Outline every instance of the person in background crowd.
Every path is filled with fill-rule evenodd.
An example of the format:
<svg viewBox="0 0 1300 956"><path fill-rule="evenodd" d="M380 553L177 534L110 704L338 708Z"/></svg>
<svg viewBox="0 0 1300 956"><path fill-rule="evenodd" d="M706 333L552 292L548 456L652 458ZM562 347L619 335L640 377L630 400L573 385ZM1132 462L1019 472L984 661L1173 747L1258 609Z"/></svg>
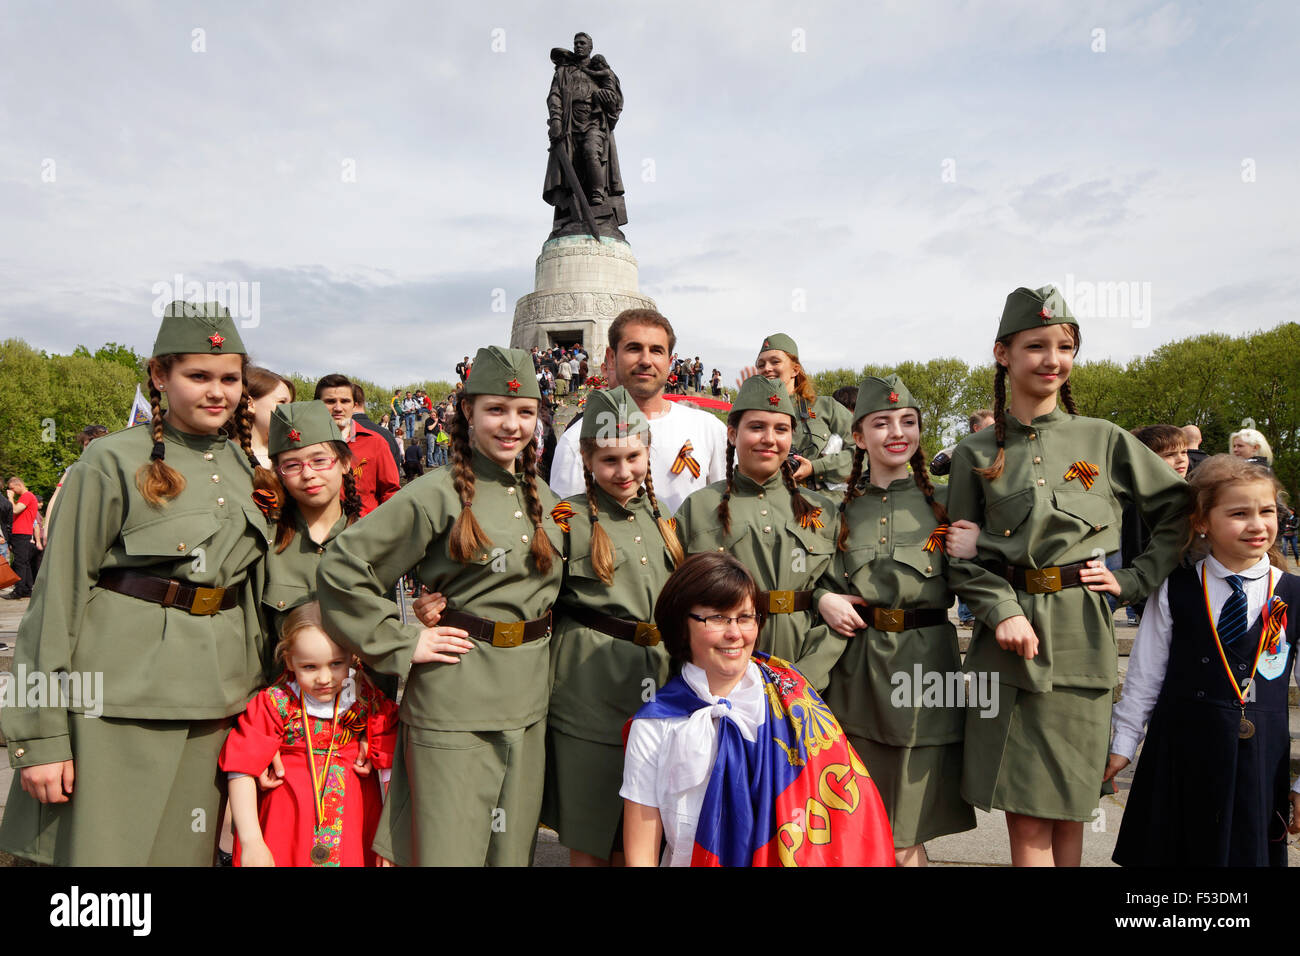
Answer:
<svg viewBox="0 0 1300 956"><path fill-rule="evenodd" d="M469 356L465 355L461 362L457 363L455 370L461 385L465 384L468 378L472 365Z"/></svg>
<svg viewBox="0 0 1300 956"><path fill-rule="evenodd" d="M1164 460L1181 477L1187 478L1189 463L1186 445L1186 437L1183 429L1170 425L1153 425L1133 429L1132 434ZM1112 570L1131 566L1133 558L1143 553L1149 544L1150 532L1142 518L1138 505L1130 502L1125 505L1122 513L1121 546L1117 554L1108 555L1107 564ZM1147 600L1143 598L1124 605L1129 626L1137 628ZM1108 598L1113 610L1119 603L1109 594Z"/></svg>
<svg viewBox="0 0 1300 956"><path fill-rule="evenodd" d="M0 555L9 560L10 554L9 541L12 535L12 528L14 516L13 507L7 496L0 496Z"/></svg>
<svg viewBox="0 0 1300 956"><path fill-rule="evenodd" d="M1281 523L1282 535L1282 555L1284 559L1288 556L1288 546L1292 556L1300 560L1300 552L1297 548L1297 530L1300 526L1300 520L1295 511L1283 505L1284 512Z"/></svg>
<svg viewBox="0 0 1300 956"><path fill-rule="evenodd" d="M1231 454L1271 469L1273 458L1273 454L1270 445L1262 433L1253 428L1244 428L1231 434L1229 441Z"/></svg>
<svg viewBox="0 0 1300 956"><path fill-rule="evenodd" d="M267 452L267 446L271 414L276 405L290 403L296 400L296 389L292 381L270 370L256 366L249 366L245 373L248 392L251 398L250 409L254 416L252 436L253 451L262 467L270 468L270 461Z"/></svg>
<svg viewBox="0 0 1300 956"><path fill-rule="evenodd" d="M1202 438L1201 430L1195 424L1189 424L1182 427L1186 441L1188 458L1188 474L1190 475L1199 464L1210 456L1200 449Z"/></svg>
<svg viewBox="0 0 1300 956"><path fill-rule="evenodd" d="M348 445L353 457L354 476L362 502L361 516L368 514L398 491L400 487L397 464L400 458L377 431L362 424L364 417L364 392L342 374L332 374L319 379L313 397L325 404ZM359 404L361 408L354 421L354 412Z"/></svg>
<svg viewBox="0 0 1300 956"><path fill-rule="evenodd" d="M931 462L929 467L932 475L945 476L949 474L953 452L956 446L954 445L941 450ZM993 411L982 407L969 415L968 423L970 434L974 434L993 423Z"/></svg>
<svg viewBox="0 0 1300 956"><path fill-rule="evenodd" d="M438 412L431 412L424 422L425 465L430 468L436 467L437 461L437 436L441 426Z"/></svg>
<svg viewBox="0 0 1300 956"><path fill-rule="evenodd" d="M570 394L570 385L574 377L574 368L572 360L563 360L558 363L556 376L557 382L557 396L561 397L565 397Z"/></svg>
<svg viewBox="0 0 1300 956"><path fill-rule="evenodd" d="M14 600L30 598L34 581L33 567L35 558L34 529L39 509L36 496L28 490L21 478L15 476L8 479L7 498L13 510L14 517L11 532L8 538L13 556L12 569L20 579L5 599Z"/></svg>
<svg viewBox="0 0 1300 956"><path fill-rule="evenodd" d="M413 437L414 433L417 404L413 398L410 391L407 389L401 403L401 410L402 416L401 420L406 439Z"/></svg>
<svg viewBox="0 0 1300 956"><path fill-rule="evenodd" d="M851 411L855 410L860 387L856 385L847 385L836 389L832 394L833 399L840 404Z"/></svg>
<svg viewBox="0 0 1300 956"><path fill-rule="evenodd" d="M45 520L40 523L40 540L37 545L43 550L47 544L50 526L53 520L54 508L62 488L67 479L68 472L72 466L64 471L60 479L45 511ZM107 426L92 424L85 427L78 435L78 441L83 453L88 445L93 441L108 434Z"/></svg>
<svg viewBox="0 0 1300 956"><path fill-rule="evenodd" d="M720 397L722 393L721 386L721 371L716 368L712 370L711 379L711 392L714 397Z"/></svg>
<svg viewBox="0 0 1300 956"><path fill-rule="evenodd" d="M410 482L424 474L424 455L422 454L421 443L419 439L413 439L404 450L404 469L406 481Z"/></svg>

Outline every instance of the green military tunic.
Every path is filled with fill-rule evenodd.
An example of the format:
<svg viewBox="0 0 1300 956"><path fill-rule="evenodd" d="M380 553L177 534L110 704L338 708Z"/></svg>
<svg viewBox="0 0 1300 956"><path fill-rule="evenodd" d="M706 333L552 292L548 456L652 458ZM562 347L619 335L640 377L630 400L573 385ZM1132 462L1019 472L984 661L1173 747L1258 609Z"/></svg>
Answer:
<svg viewBox="0 0 1300 956"><path fill-rule="evenodd" d="M563 845L607 860L611 855L622 809L620 796L623 765L622 731L624 725L669 676L669 657L661 642L647 648L586 626L565 614L565 607L574 605L626 621L652 622L655 603L674 566L652 512L648 496L642 494L622 506L598 487L595 492L601 528L609 535L615 554L614 583L606 586L591 565L591 523L585 494L566 499L576 512L569 520L567 571L559 605L557 630L552 642L553 683L548 716L547 785L541 820L556 830Z"/></svg>
<svg viewBox="0 0 1300 956"><path fill-rule="evenodd" d="M556 551L551 571L542 575L528 550L535 529L527 515L522 474L509 473L476 449L471 460L476 482L473 513L492 545L464 565L449 556L449 533L461 509L450 466L412 482L377 509L341 533L327 549L319 568L317 597L328 632L384 674L409 675L401 705L402 735L375 852L404 865L527 865L535 835L544 776L544 720L548 702L549 637L507 648L479 641L454 664L411 664L422 627L401 623L397 606L386 597L399 576L411 569L430 590L443 593L449 608L503 623L541 618L554 604L562 578L562 533L549 513L556 500L543 481L536 480L546 533Z"/></svg>
<svg viewBox="0 0 1300 956"><path fill-rule="evenodd" d="M223 436L185 434L164 424L165 461L185 478L185 490L161 508L148 504L136 488L136 471L149 460L153 444L148 424L108 435L89 446L65 483L40 578L19 632L15 666L28 672L103 674L102 719L80 716L96 708L78 700L67 706L19 706L4 708L3 725L13 768L75 759L76 782L70 803L42 806L22 792L15 774L0 834L0 847L39 861L79 865L210 864L220 820L216 760L232 715L241 712L260 682L263 630L258 607L263 591L269 528L252 498L251 467L239 448ZM102 573L122 568L208 587L241 587L238 606L206 617L94 586ZM193 776L206 760L211 772Z"/></svg>
<svg viewBox="0 0 1300 956"><path fill-rule="evenodd" d="M834 543L836 504L817 492L802 489L800 493L822 512L816 517L825 527L802 527L793 512L790 496L779 472L761 485L736 468L729 506L732 531L724 533L716 510L726 489L726 482L716 482L689 495L675 516L686 552L728 551L747 567L761 590L812 590L831 562ZM815 609L769 615L756 648L796 665L818 692L825 687L831 669L843 648L844 640L821 621Z"/></svg>
<svg viewBox="0 0 1300 956"><path fill-rule="evenodd" d="M798 396L791 396L797 413L791 452L810 460L812 469L812 477L819 488L831 483L844 483L851 474L855 445L852 433L853 415L849 410L829 396L818 396L811 405ZM842 450L823 456L823 451L833 435L839 435L843 442Z"/></svg>
<svg viewBox="0 0 1300 956"><path fill-rule="evenodd" d="M1104 420L1072 416L1059 409L1024 424L1007 414L1005 432L1005 469L995 481L981 478L972 469L992 464L997 454L994 428L967 437L954 451L950 482L949 517L974 521L981 526L978 561L952 561L951 580L977 618L966 670L996 675L1001 683L999 717L985 720L968 711L963 794L972 804L1052 819L1088 820L1095 808L1107 751L1111 695L1117 679L1117 651L1110 608L1104 595L1081 585L1039 595L1017 590L992 568L1004 563L1023 568L1055 567L1105 556L1119 549L1123 504L1135 502L1152 532L1148 549L1127 568L1114 571L1125 603L1149 594L1177 564L1186 532L1187 484L1167 464L1126 431ZM1037 656L1028 661L996 644L995 625L1020 613L1027 617L1040 642ZM1098 473L1087 488L1074 463L1094 466Z"/></svg>
<svg viewBox="0 0 1300 956"><path fill-rule="evenodd" d="M271 683L279 677L279 667L269 659L275 648L286 616L295 608L315 600L319 563L327 547L348 525L347 516L342 514L329 531L323 541L318 542L314 540L300 512L294 507L293 512L296 533L284 550L277 553L274 544L267 556L266 588L263 594L263 607L268 624L267 684Z"/></svg>
<svg viewBox="0 0 1300 956"><path fill-rule="evenodd" d="M832 671L825 699L867 766L886 806L897 848L909 847L946 834L974 828L974 810L960 798L964 688L956 631L950 622L897 632L877 630L866 611L859 611L869 625L852 638ZM845 551L838 551L822 582L829 590L861 596L871 605L888 609L948 609L954 600L946 579L947 561L941 542L929 551L925 547L939 522L911 476L895 480L884 489L868 483L841 516L850 528ZM936 686L950 691L960 683L962 699L922 694Z"/></svg>

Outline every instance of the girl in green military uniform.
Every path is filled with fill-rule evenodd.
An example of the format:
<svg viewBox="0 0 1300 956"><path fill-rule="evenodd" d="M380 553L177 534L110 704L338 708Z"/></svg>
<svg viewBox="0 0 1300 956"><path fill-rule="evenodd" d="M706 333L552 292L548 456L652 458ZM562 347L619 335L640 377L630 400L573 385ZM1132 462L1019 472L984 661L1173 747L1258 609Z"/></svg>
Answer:
<svg viewBox="0 0 1300 956"><path fill-rule="evenodd" d="M829 396L818 396L812 382L799 362L797 344L786 333L774 333L763 340L754 370L759 375L780 381L788 391L795 409L795 431L791 447L799 465L793 475L797 482L818 489L825 489L827 485L843 483L852 465L853 456L852 417L846 408Z"/></svg>
<svg viewBox="0 0 1300 956"><path fill-rule="evenodd" d="M562 844L570 848L572 865L607 865L615 856L622 809L620 794L623 768L622 727L668 677L669 660L653 622L654 601L684 553L670 519L662 517L649 471L649 423L622 387L590 394L582 421L580 444L586 492L563 501L551 512L566 533L568 560L551 655L553 675L547 734L547 780L541 820L558 833Z"/></svg>
<svg viewBox="0 0 1300 956"><path fill-rule="evenodd" d="M535 838L544 781L551 608L561 588L563 534L549 513L557 502L545 484L536 478L535 425L540 394L528 352L492 347L479 350L465 392L451 420L453 464L409 484L366 518L342 532L320 560L317 595L329 634L383 673L409 676L401 706L401 728L390 791L374 847L382 857L403 865L528 865ZM412 568L423 585L444 595L448 606L436 628L402 624L388 594L398 577Z"/></svg>
<svg viewBox="0 0 1300 956"><path fill-rule="evenodd" d="M0 830L0 848L38 862L74 865L212 865L222 796L216 761L227 731L259 684L262 628L258 612L270 529L254 497L254 482L270 487L274 479L264 471L255 478L248 394L242 382L247 356L235 325L221 304L173 302L166 310L149 362L152 422L103 437L89 446L64 485L46 563L20 630L15 664L30 674L85 676L71 700L25 701L3 710L3 726L15 775ZM102 675L102 695L86 696L92 675ZM233 417L238 446L221 431Z"/></svg>
<svg viewBox="0 0 1300 956"><path fill-rule="evenodd" d="M1186 529L1187 489L1184 481L1136 438L1108 421L1077 416L1068 380L1080 342L1078 324L1055 287L1017 289L1008 296L995 342L995 425L965 439L953 453L948 514L981 524L978 561L952 560L949 576L977 618L966 670L999 680L997 716L989 718L967 709L962 794L974 807L1005 809L1014 865L1079 865L1084 822L1093 818L1106 762L1112 694L1117 675L1117 651L1106 591L1126 602L1145 596L1176 567ZM1111 573L1100 559L1119 548L1122 506L1134 502L1151 532L1149 546L1129 567Z"/></svg>
<svg viewBox="0 0 1300 956"><path fill-rule="evenodd" d="M896 374L885 379L873 377L861 381L854 416L855 456L840 514L836 556L821 583L832 591L849 591L868 606L847 613L854 635L833 670L825 698L871 773L888 811L898 865L925 865L924 841L975 827L974 811L960 795L965 689L961 700L922 698L922 682L937 680L948 690L961 680L961 662L956 632L947 615L953 599L945 577L948 516L927 474L925 453L920 448L921 419L917 404ZM825 597L820 607L828 623L840 623Z"/></svg>
<svg viewBox="0 0 1300 956"><path fill-rule="evenodd" d="M831 498L796 487L788 460L797 415L786 388L779 380L753 376L743 382L728 419L727 478L690 494L677 513L678 531L689 553L729 551L750 569L768 602L769 618L759 639L758 649L796 665L817 691L825 687L832 666L843 648L844 640L818 620L812 590L832 559L835 506Z"/></svg>

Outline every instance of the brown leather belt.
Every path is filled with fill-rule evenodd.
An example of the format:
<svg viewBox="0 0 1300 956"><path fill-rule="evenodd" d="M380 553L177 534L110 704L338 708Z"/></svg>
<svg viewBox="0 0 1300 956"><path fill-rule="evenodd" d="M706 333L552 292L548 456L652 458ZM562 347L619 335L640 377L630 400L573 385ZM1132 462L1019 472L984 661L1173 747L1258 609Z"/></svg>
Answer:
<svg viewBox="0 0 1300 956"><path fill-rule="evenodd" d="M95 586L169 607L181 608L195 615L214 615L220 611L229 610L238 605L240 586L210 588L188 584L174 579L164 578L123 569L103 572Z"/></svg>
<svg viewBox="0 0 1300 956"><path fill-rule="evenodd" d="M602 614L581 606L567 603L563 605L563 614L585 626L622 640L628 641L643 647L651 647L660 644L660 634L657 626L653 623L625 620Z"/></svg>
<svg viewBox="0 0 1300 956"><path fill-rule="evenodd" d="M916 609L895 609L869 605L866 610L870 616L869 625L880 631L896 632L938 625L944 623L949 619L947 609L928 608Z"/></svg>
<svg viewBox="0 0 1300 956"><path fill-rule="evenodd" d="M1087 562L1077 562L1066 566L1029 569L1005 565L998 573L1018 590L1032 594L1053 593L1068 587L1078 586L1082 583L1079 577L1079 572L1087 567Z"/></svg>
<svg viewBox="0 0 1300 956"><path fill-rule="evenodd" d="M768 613L792 613L798 611L806 611L812 608L813 590L773 590L759 592L759 605L767 604Z"/></svg>
<svg viewBox="0 0 1300 956"><path fill-rule="evenodd" d="M496 622L457 610L443 610L438 624L467 630L470 637L501 648L514 647L551 635L551 610L547 611L542 617L532 621Z"/></svg>

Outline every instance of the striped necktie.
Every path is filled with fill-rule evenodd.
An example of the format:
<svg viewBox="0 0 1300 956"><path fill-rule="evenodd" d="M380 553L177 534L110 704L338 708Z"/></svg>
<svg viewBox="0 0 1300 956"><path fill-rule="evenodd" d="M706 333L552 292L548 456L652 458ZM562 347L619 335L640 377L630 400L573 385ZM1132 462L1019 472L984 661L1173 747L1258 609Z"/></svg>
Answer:
<svg viewBox="0 0 1300 956"><path fill-rule="evenodd" d="M1218 621L1218 634L1223 645L1230 644L1247 632L1247 600L1244 590L1242 577L1238 575L1229 575L1225 579L1234 591L1223 604Z"/></svg>

